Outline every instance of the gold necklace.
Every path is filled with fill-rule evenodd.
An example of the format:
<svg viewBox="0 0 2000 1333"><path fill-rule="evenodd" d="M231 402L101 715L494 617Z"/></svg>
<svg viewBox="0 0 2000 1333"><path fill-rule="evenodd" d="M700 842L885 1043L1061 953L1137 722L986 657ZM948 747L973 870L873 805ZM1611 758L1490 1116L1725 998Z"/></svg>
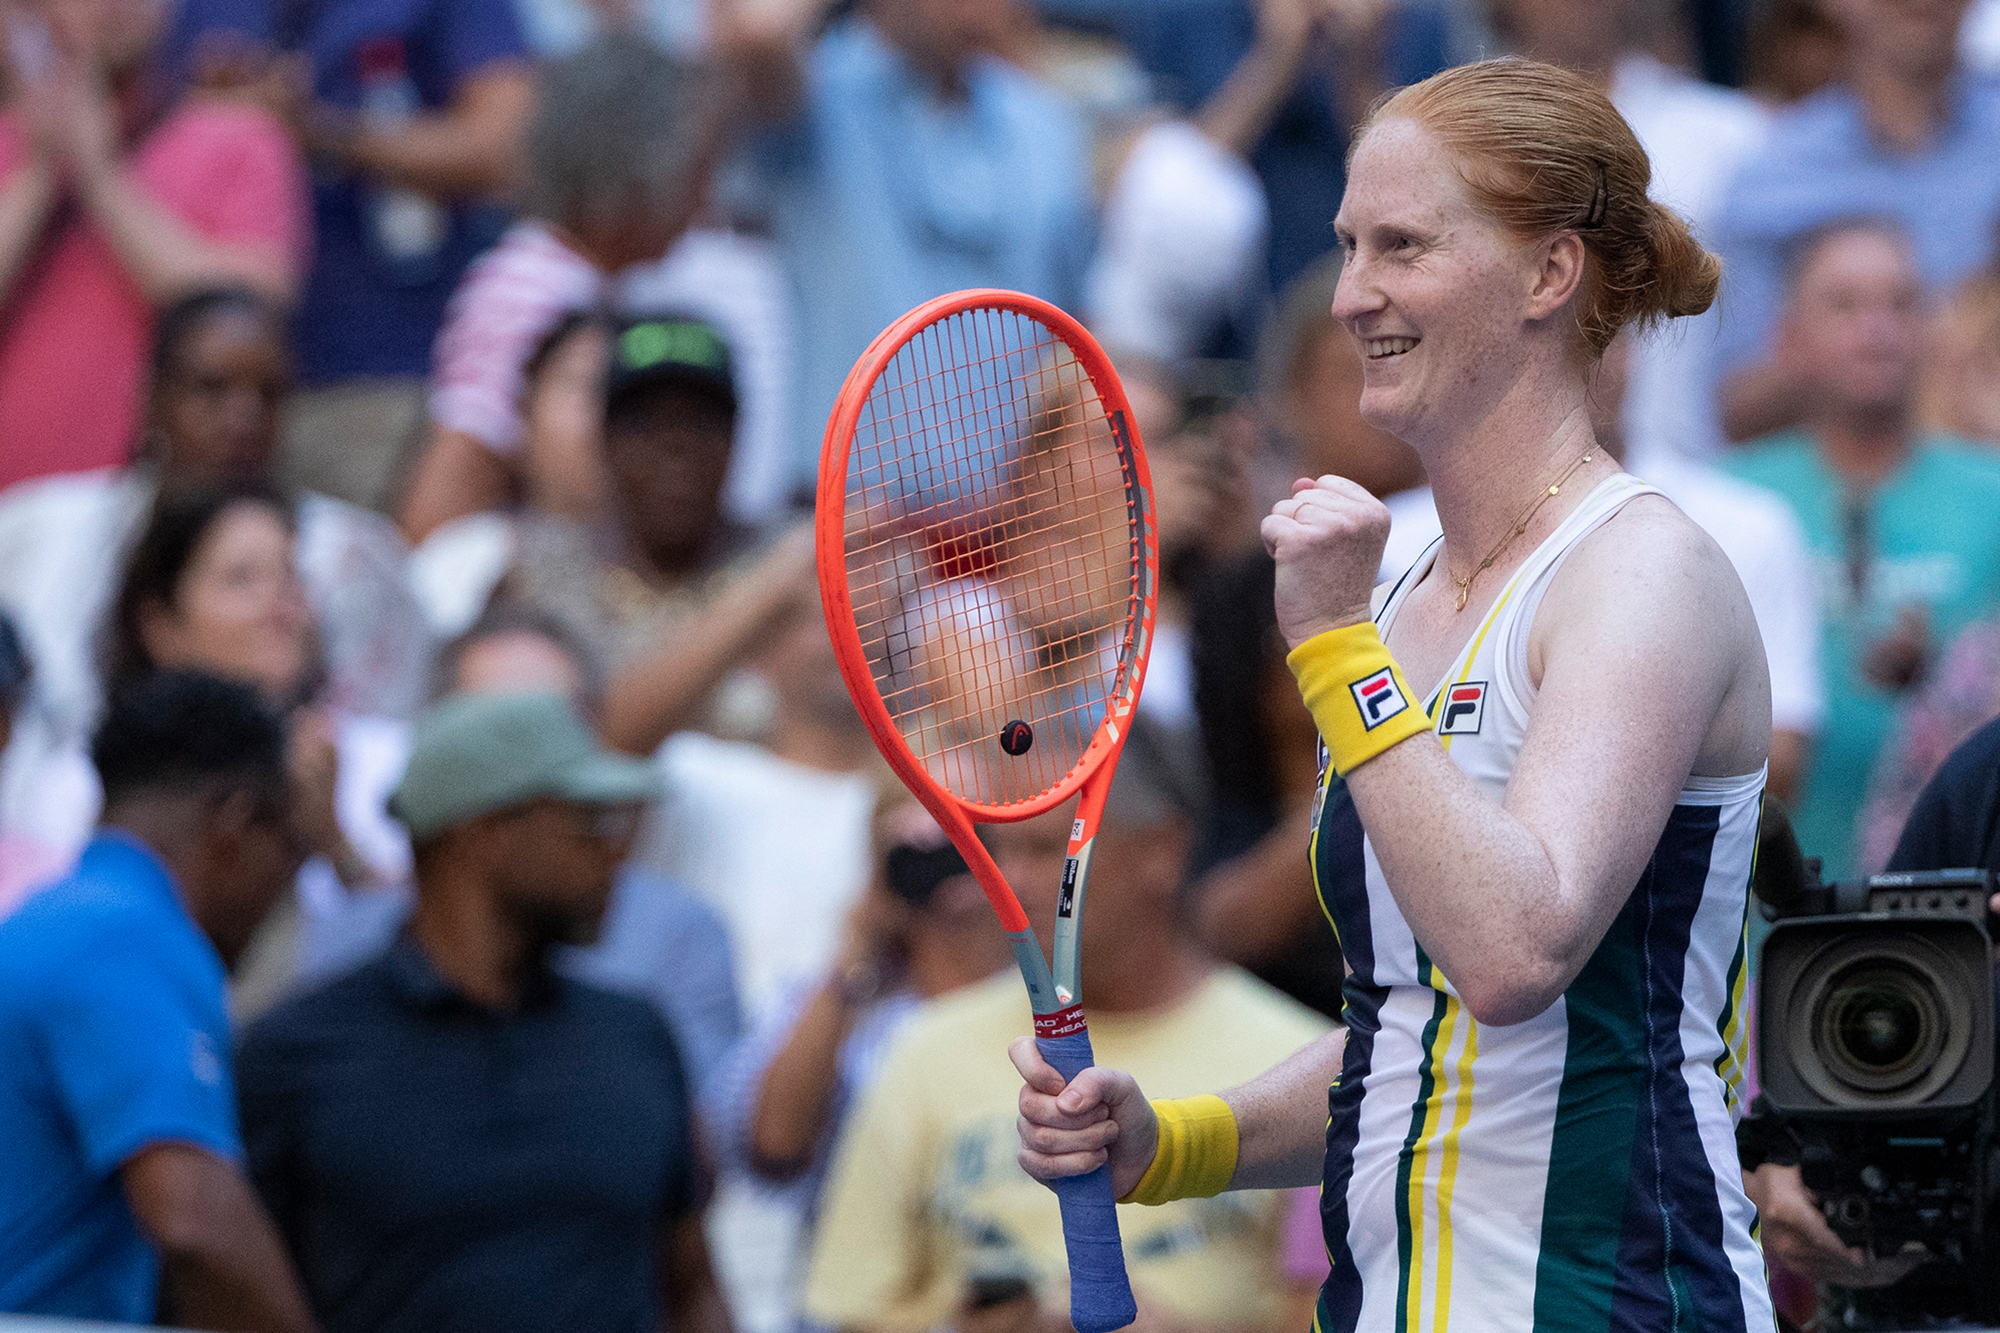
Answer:
<svg viewBox="0 0 2000 1333"><path fill-rule="evenodd" d="M1541 507L1551 498L1559 494L1562 486L1584 465L1592 461L1595 451L1587 451L1570 465L1555 482L1542 491L1499 542L1469 574L1461 579L1447 571L1447 576L1457 589L1456 610L1462 612L1468 601L1471 585L1478 576L1492 565L1514 540L1523 534Z"/></svg>

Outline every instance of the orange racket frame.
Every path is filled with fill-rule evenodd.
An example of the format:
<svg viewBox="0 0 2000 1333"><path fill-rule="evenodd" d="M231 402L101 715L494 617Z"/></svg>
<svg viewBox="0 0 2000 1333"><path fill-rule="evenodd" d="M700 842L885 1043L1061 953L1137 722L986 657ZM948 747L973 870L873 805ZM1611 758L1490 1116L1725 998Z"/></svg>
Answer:
<svg viewBox="0 0 2000 1333"><path fill-rule="evenodd" d="M1082 1010L1078 937L1091 855L1111 779L1134 717L1154 632L1158 553L1150 474L1122 385L1102 349L1077 321L1048 302L1016 292L981 288L940 297L910 311L876 338L850 372L830 417L822 449L816 509L817 566L825 618L844 680L876 745L894 771L958 847L1001 921L1029 991L1038 1044L1067 1080L1092 1062ZM986 803L958 796L925 767L885 702L858 625L850 587L848 514L850 458L865 408L896 357L926 330L965 312L1002 312L1040 324L1073 355L1103 411L1122 470L1130 563L1125 635L1101 716L1087 745L1051 786L1025 799ZM1123 1267L1107 1173L1103 1170L1057 1182L1072 1269L1072 1321L1081 1333L1103 1333L1130 1323L1136 1315ZM1053 941L1053 967L1044 959L1021 902L974 831L975 822L1015 822L1051 811L1075 796L1079 798L1068 845Z"/></svg>

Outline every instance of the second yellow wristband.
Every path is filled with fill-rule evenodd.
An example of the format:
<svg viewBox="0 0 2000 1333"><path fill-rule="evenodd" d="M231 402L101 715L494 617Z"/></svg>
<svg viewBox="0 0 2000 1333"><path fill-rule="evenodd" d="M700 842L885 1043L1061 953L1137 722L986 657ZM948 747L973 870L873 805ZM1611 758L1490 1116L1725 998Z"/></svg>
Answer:
<svg viewBox="0 0 2000 1333"><path fill-rule="evenodd" d="M1211 1197L1226 1190L1235 1171L1239 1144L1238 1126L1232 1109L1218 1096L1204 1095L1178 1099L1154 1099L1151 1103L1158 1125L1158 1146L1154 1160L1135 1188L1118 1202L1157 1205L1180 1199Z"/></svg>
<svg viewBox="0 0 2000 1333"><path fill-rule="evenodd" d="M1323 632L1293 649L1287 659L1308 710L1312 714L1336 772L1343 777L1363 763L1405 739L1431 729L1431 721L1419 705L1371 621Z"/></svg>

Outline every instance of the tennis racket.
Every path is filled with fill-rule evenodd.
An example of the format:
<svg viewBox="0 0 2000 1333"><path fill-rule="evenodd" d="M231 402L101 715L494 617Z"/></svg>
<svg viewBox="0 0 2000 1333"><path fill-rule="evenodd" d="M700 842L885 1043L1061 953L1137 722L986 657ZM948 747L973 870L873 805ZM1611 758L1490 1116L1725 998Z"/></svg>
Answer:
<svg viewBox="0 0 2000 1333"><path fill-rule="evenodd" d="M1093 842L1142 683L1153 629L1158 560L1148 471L1123 389L1102 350L1074 319L1048 303L1016 292L977 289L941 297L911 311L877 338L849 374L824 435L816 513L818 573L826 619L845 682L882 755L963 854L1005 929L1030 994L1038 1048L1067 1081L1093 1063L1080 989L1079 934ZM1057 1182L1072 1281L1072 1321L1079 1333L1109 1333L1137 1317L1124 1265L1108 1168ZM1058 895L1051 969L1014 892L974 832L975 823L1030 819L1079 796Z"/></svg>

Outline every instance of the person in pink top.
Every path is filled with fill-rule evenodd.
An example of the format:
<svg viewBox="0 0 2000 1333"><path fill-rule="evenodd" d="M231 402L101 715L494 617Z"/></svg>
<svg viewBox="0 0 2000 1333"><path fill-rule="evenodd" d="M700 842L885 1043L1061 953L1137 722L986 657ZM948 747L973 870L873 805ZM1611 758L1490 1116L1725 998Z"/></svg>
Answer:
<svg viewBox="0 0 2000 1333"><path fill-rule="evenodd" d="M310 241L303 166L279 123L247 105L167 95L153 59L167 16L167 0L0 0L11 105L0 116L0 488L30 477L123 463L136 438L153 311L193 288L234 280L282 302L294 297Z"/></svg>

